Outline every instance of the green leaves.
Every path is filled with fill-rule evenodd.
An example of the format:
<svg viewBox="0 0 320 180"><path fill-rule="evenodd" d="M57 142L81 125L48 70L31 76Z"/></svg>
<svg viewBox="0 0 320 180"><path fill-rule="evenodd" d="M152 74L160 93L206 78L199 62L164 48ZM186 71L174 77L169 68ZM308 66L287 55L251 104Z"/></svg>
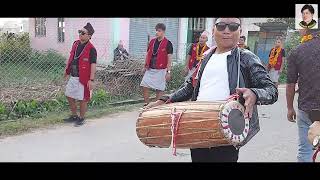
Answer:
<svg viewBox="0 0 320 180"><path fill-rule="evenodd" d="M6 108L4 104L0 103L0 115L7 113L6 112Z"/></svg>
<svg viewBox="0 0 320 180"><path fill-rule="evenodd" d="M185 80L183 75L182 74L183 68L184 70L185 65L181 63L179 63L175 64L172 68L171 75L172 79L168 82L167 89L167 90L171 91L169 90L175 90L177 89L183 84L184 80Z"/></svg>
<svg viewBox="0 0 320 180"><path fill-rule="evenodd" d="M90 102L89 103L89 107L99 106L104 105L110 103L110 99L111 99L110 95L108 94L107 93L104 89L98 89L100 90L94 91L94 92Z"/></svg>
<svg viewBox="0 0 320 180"><path fill-rule="evenodd" d="M0 120L10 119L15 119L22 118L26 117L37 118L45 116L48 112L61 112L68 109L69 105L67 99L63 93L62 93L57 96L57 98L48 100L41 102L40 102L36 100L20 100L16 102L13 102L10 107L6 107L4 104L0 103ZM108 106L112 99L110 95L103 89L99 89L95 91L94 92L90 102L88 104L90 108L95 107L99 107Z"/></svg>
<svg viewBox="0 0 320 180"><path fill-rule="evenodd" d="M41 108L40 103L34 100L29 100L31 101L18 101L13 110L14 113L19 117L31 117L37 114L41 113Z"/></svg>
<svg viewBox="0 0 320 180"><path fill-rule="evenodd" d="M285 45L286 59L289 57L292 51L293 50L297 48L297 47L300 43L300 36L298 31L293 31L288 34L287 39L285 43ZM279 78L279 82L282 83L286 83L287 77L287 60L286 60L284 66L283 71Z"/></svg>

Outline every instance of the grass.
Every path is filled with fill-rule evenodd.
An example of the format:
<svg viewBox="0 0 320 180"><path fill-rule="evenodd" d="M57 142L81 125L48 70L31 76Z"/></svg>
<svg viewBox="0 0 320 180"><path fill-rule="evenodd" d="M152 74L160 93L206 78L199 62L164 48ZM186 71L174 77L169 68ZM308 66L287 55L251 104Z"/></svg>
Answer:
<svg viewBox="0 0 320 180"><path fill-rule="evenodd" d="M58 113L56 112L49 113L46 117L38 118L27 118L11 121L6 121L0 122L0 137L4 137L26 133L36 129L43 128L47 128L53 125L62 125L63 123L63 119L69 116L69 111L66 110ZM97 118L107 115L120 112L133 110L134 109L138 107L142 107L142 103L137 104L128 105L120 106L109 106L91 109L89 109L86 115L87 120L88 119Z"/></svg>
<svg viewBox="0 0 320 180"><path fill-rule="evenodd" d="M0 69L0 74L1 84L14 84L36 82L38 83L43 82L49 82L55 80L62 79L63 75L63 68L54 67L46 70L40 70L40 68L36 67L35 67L21 63L11 64L13 63L8 63L6 64L1 64Z"/></svg>

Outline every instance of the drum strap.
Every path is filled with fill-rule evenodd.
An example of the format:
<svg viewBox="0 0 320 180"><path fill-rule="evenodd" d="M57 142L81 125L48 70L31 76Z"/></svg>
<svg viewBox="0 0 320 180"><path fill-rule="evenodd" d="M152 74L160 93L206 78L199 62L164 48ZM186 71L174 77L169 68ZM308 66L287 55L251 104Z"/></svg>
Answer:
<svg viewBox="0 0 320 180"><path fill-rule="evenodd" d="M319 146L313 155L312 160L313 158L313 162L315 162L317 157L318 152L319 154L320 148Z"/></svg>
<svg viewBox="0 0 320 180"><path fill-rule="evenodd" d="M240 74L241 72L240 67L240 61L241 63L240 59L240 55L241 57L240 52L240 48L238 48L237 51L237 58L238 64L238 68L237 72L238 70L237 75L237 88L239 88L240 84Z"/></svg>
<svg viewBox="0 0 320 180"><path fill-rule="evenodd" d="M240 61L241 63L240 58L240 50L238 47L237 52L237 57L238 65L237 69L238 67L237 72L237 84L236 88L240 88L240 72L241 74L240 65ZM235 100L239 102L239 96L240 98L239 94L235 93L231 95L227 98L227 101L230 101Z"/></svg>
<svg viewBox="0 0 320 180"><path fill-rule="evenodd" d="M171 112L171 138L172 136L171 141L171 146L173 149L173 155L176 156L176 141L179 127L179 123L182 115L185 111L185 110L181 112L180 113L176 112L176 108L174 107Z"/></svg>

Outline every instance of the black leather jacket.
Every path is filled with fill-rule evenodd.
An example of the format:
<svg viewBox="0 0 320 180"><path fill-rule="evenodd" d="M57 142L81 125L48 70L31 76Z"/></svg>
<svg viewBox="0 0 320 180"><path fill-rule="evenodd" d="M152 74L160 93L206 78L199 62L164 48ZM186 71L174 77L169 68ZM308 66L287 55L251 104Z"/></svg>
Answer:
<svg viewBox="0 0 320 180"><path fill-rule="evenodd" d="M227 56L227 69L229 77L228 76L229 81L230 95L235 93L237 85L238 79L238 55L240 50L240 76L239 87L243 87L251 89L255 94L257 98L256 104L254 108L252 117L250 121L250 129L247 137L242 143L239 147L240 147L247 143L251 138L257 134L260 129L259 124L259 120L258 116L257 105L265 105L272 104L276 102L278 98L278 91L276 87L270 78L265 68L261 63L259 58L254 54L246 49L234 48L231 52L231 54ZM212 55L215 51L215 49L210 53L208 54L202 62L198 74L198 80L194 88L193 86L191 77L179 90L169 96L164 96L160 99L166 102L169 98L171 102L178 102L187 101L191 99L191 101L196 101L198 96L201 78L204 69L208 61ZM244 99L240 96L240 103L244 105Z"/></svg>

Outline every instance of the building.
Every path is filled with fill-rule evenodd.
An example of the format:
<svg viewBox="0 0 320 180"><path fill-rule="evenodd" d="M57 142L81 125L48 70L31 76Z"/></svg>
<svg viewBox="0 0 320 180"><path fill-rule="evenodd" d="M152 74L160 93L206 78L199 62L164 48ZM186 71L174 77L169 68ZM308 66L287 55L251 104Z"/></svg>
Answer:
<svg viewBox="0 0 320 180"><path fill-rule="evenodd" d="M108 64L112 62L113 56L113 51L116 47L120 39L125 43L125 47L131 56L136 57L140 59L144 59L146 52L149 40L155 36L155 25L160 22L164 23L167 26L166 35L173 44L174 50L173 59L176 61L185 61L186 54L192 43L195 42L202 32L206 29L211 35L214 21L214 18L29 18L29 31L32 47L39 50L54 49L66 56L68 56L72 44L78 37L77 31L83 27L88 21L92 24L95 30L95 33L91 39L97 50L98 56L98 63L103 64ZM242 32L246 35L252 30L251 24L254 22L260 22L261 18L255 21L253 20L257 18L246 18L242 20L246 27ZM213 39L209 37L208 45L211 46L215 44ZM259 28L252 25L255 29Z"/></svg>
<svg viewBox="0 0 320 180"><path fill-rule="evenodd" d="M99 57L100 62L102 57L105 58L109 58L108 54L104 54L104 52L107 52L109 46L112 38L111 33L112 22L111 19L105 18L29 18L29 34L31 42L32 47L38 50L45 50L52 49L56 50L65 56L68 57L71 47L74 41L78 39L78 30L81 29L88 21L92 24L96 31L93 37L92 36L92 41L96 47Z"/></svg>
<svg viewBox="0 0 320 180"><path fill-rule="evenodd" d="M20 33L25 32L29 32L29 24L28 20L22 20L20 24Z"/></svg>
<svg viewBox="0 0 320 180"><path fill-rule="evenodd" d="M19 33L28 32L29 30L29 24L28 20L24 19L20 20L19 18L18 20L15 18L9 18L13 20L8 20L4 21L0 28L0 33L13 33L17 34Z"/></svg>
<svg viewBox="0 0 320 180"><path fill-rule="evenodd" d="M14 33L16 34L20 32L21 28L21 24L16 21L6 21L1 28L1 33Z"/></svg>
<svg viewBox="0 0 320 180"><path fill-rule="evenodd" d="M250 37L252 41L254 38L254 41L255 39L253 52L261 59L262 63L266 65L268 63L269 59L269 55L270 51L274 45L275 42L277 37L281 37L284 43L286 40L288 29L288 24L284 23L276 22L265 22L263 23L256 23L256 25L260 27L260 31L252 32L249 37ZM253 41L250 42L253 43Z"/></svg>

